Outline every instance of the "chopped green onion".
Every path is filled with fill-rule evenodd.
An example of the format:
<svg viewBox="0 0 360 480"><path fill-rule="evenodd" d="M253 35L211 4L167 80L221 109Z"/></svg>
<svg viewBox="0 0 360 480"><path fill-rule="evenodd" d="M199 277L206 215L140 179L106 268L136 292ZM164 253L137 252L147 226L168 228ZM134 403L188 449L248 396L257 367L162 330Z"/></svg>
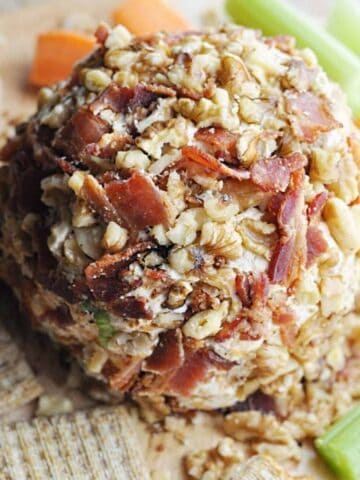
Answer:
<svg viewBox="0 0 360 480"><path fill-rule="evenodd" d="M319 453L328 465L341 480L360 480L360 407L357 407L348 414L335 423L325 434L316 440L315 444Z"/></svg>
<svg viewBox="0 0 360 480"><path fill-rule="evenodd" d="M261 29L265 35L290 35L296 37L299 47L309 47L317 54L320 64L333 80L340 84L348 97L348 101L356 117L360 117L360 59L352 52L315 22L299 13L295 8L281 0L226 0L226 7L231 17L238 23L252 28Z"/></svg>
<svg viewBox="0 0 360 480"><path fill-rule="evenodd" d="M99 310L98 312L94 314L94 318L99 332L99 338L101 345L106 346L110 339L111 339L115 332L114 328L111 324L110 318L108 314L103 310Z"/></svg>
<svg viewBox="0 0 360 480"><path fill-rule="evenodd" d="M331 34L360 56L360 6L358 2L354 0L335 0L334 7L330 15L327 25L327 29Z"/></svg>
<svg viewBox="0 0 360 480"><path fill-rule="evenodd" d="M108 342L114 334L115 330L111 323L110 317L109 317L108 313L103 310L98 308L89 301L85 301L82 305L82 309L86 312L92 313L94 317L95 322L98 328L100 345L106 346Z"/></svg>

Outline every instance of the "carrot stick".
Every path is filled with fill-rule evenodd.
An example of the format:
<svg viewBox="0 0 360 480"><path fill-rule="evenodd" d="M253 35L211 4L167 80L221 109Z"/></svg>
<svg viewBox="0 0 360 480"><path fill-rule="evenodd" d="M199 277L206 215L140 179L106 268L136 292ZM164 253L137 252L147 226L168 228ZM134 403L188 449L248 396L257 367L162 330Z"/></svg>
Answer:
<svg viewBox="0 0 360 480"><path fill-rule="evenodd" d="M73 64L88 54L94 49L96 41L94 37L71 31L61 30L56 30L38 35L36 51L30 74L30 82L36 86L42 86L51 84L67 78L70 74L73 68Z"/></svg>
<svg viewBox="0 0 360 480"><path fill-rule="evenodd" d="M158 31L178 32L191 29L191 25L185 19L166 4L164 0L125 0L113 13L113 19L115 24L122 24L131 32L136 35L144 35L154 33Z"/></svg>
<svg viewBox="0 0 360 480"><path fill-rule="evenodd" d="M360 127L360 118L355 120L355 124L359 129Z"/></svg>

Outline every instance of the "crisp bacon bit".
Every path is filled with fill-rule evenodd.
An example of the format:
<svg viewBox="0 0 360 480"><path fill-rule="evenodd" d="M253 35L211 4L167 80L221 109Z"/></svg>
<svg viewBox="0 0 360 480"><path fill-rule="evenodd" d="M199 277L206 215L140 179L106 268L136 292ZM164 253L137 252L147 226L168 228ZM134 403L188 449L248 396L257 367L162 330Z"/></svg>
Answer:
<svg viewBox="0 0 360 480"><path fill-rule="evenodd" d="M94 156L102 158L113 158L119 150L120 151L125 150L127 146L128 146L134 143L134 139L130 135L126 134L121 135L119 134L115 134L107 145L100 147L99 144L95 144L93 143L86 146L83 151L83 158L85 155ZM84 158L85 163L89 163L88 159Z"/></svg>
<svg viewBox="0 0 360 480"><path fill-rule="evenodd" d="M135 261L137 255L153 248L153 243L148 241L146 242L140 242L127 248L119 253L113 254L107 254L105 255L95 262L91 263L85 270L85 274L87 282L102 277L115 278L118 273Z"/></svg>
<svg viewBox="0 0 360 480"><path fill-rule="evenodd" d="M295 312L288 307L279 307L281 308L275 310L273 313L273 322L278 325L284 325L292 323L296 323L297 317Z"/></svg>
<svg viewBox="0 0 360 480"><path fill-rule="evenodd" d="M292 236L295 232L298 211L299 207L299 203L302 196L301 192L297 190L293 190L288 192L283 198L278 212L277 219L280 232L283 237L288 237Z"/></svg>
<svg viewBox="0 0 360 480"><path fill-rule="evenodd" d="M90 108L95 114L102 110L108 108L118 113L125 111L134 95L134 90L130 88L126 87L121 87L113 83L112 82L104 91L91 105Z"/></svg>
<svg viewBox="0 0 360 480"><path fill-rule="evenodd" d="M307 242L307 267L309 267L314 263L317 258L327 251L328 245L320 229L316 226L310 225L307 230L306 238Z"/></svg>
<svg viewBox="0 0 360 480"><path fill-rule="evenodd" d="M88 144L97 143L105 133L107 133L110 129L109 125L99 117L95 115L88 109L82 109L75 113L66 125L57 132L54 142L54 146L63 150L71 155L77 156Z"/></svg>
<svg viewBox="0 0 360 480"><path fill-rule="evenodd" d="M168 331L160 335L159 342L151 356L146 360L143 370L157 373L162 375L176 370L180 368L184 361L184 349L182 343L182 334L180 329Z"/></svg>
<svg viewBox="0 0 360 480"><path fill-rule="evenodd" d="M111 305L111 309L114 314L125 318L144 319L153 319L153 312L149 309L146 298L140 297L129 296L119 299Z"/></svg>
<svg viewBox="0 0 360 480"><path fill-rule="evenodd" d="M202 151L196 147L189 146L187 147L183 147L182 151L183 157L196 163L204 167L215 172L221 176L226 177L232 177L237 179L241 181L250 178L250 173L246 171L242 170L236 169L231 168L221 163L218 159L213 156Z"/></svg>
<svg viewBox="0 0 360 480"><path fill-rule="evenodd" d="M200 128L195 135L196 140L206 145L209 149L211 154L213 154L216 158L220 158L228 163L232 163L236 162L237 158L236 144L238 139L238 136L220 127L214 127L210 128Z"/></svg>
<svg viewBox="0 0 360 480"><path fill-rule="evenodd" d="M105 377L109 379L109 385L112 390L121 391L128 391L141 369L142 359L134 357L123 357L121 360L121 366L119 360L117 360L117 364L115 366L110 360L110 364L105 364L102 372Z"/></svg>
<svg viewBox="0 0 360 480"><path fill-rule="evenodd" d="M81 195L83 199L87 202L92 209L96 212L107 222L113 221L117 223L121 223L121 217L119 216L117 211L111 203L104 189L95 178L91 175L87 175L85 178L84 183L81 189Z"/></svg>
<svg viewBox="0 0 360 480"><path fill-rule="evenodd" d="M161 197L160 192L151 181L136 170L129 179L125 181L113 181L105 186L106 193L121 218L130 226L136 229L141 230L149 226L160 224L168 225L168 217L166 209Z"/></svg>
<svg viewBox="0 0 360 480"><path fill-rule="evenodd" d="M62 171L67 174L71 175L76 171L76 167L69 162L62 158L61 158L57 160L57 164Z"/></svg>
<svg viewBox="0 0 360 480"><path fill-rule="evenodd" d="M186 396L189 396L199 382L203 380L207 373L210 365L208 359L203 354L201 350L194 350L186 346L185 347L185 359L183 363L171 377L166 384L165 388L171 393L175 393Z"/></svg>
<svg viewBox="0 0 360 480"><path fill-rule="evenodd" d="M323 99L309 92L302 92L289 96L286 103L288 112L292 114L291 121L294 132L301 141L312 143L316 140L321 133L330 131L334 129L342 127L342 124L334 119Z"/></svg>
<svg viewBox="0 0 360 480"><path fill-rule="evenodd" d="M164 270L159 269L159 270L152 269L148 268L147 267L144 271L144 275L149 278L153 280L159 280L162 282L167 283L172 280L171 279L168 273Z"/></svg>
<svg viewBox="0 0 360 480"><path fill-rule="evenodd" d="M93 279L91 278L87 279L87 284L91 292L97 301L101 301L107 303L111 303L115 302L119 297L128 293L132 290L139 287L142 283L142 279L139 279L130 283L120 279L103 277Z"/></svg>
<svg viewBox="0 0 360 480"><path fill-rule="evenodd" d="M244 308L250 308L255 304L256 306L265 305L268 296L269 286L269 281L267 275L263 273L256 275L252 273L246 273L237 275L235 282L236 282L236 291L241 300L242 304Z"/></svg>
<svg viewBox="0 0 360 480"><path fill-rule="evenodd" d="M97 28L94 35L97 40L97 42L101 45L105 44L105 42L110 33L109 30L108 26L104 23L101 23Z"/></svg>
<svg viewBox="0 0 360 480"><path fill-rule="evenodd" d="M236 331L237 327L239 326L243 319L242 317L238 317L231 321L232 322L227 322L223 323L221 330L215 335L214 340L217 342L221 342L225 341L229 339L233 336Z"/></svg>
<svg viewBox="0 0 360 480"><path fill-rule="evenodd" d="M109 108L115 112L119 113L134 110L139 107L147 108L160 97L172 97L176 95L176 92L171 88L154 85L139 85L134 88L121 87L113 83L92 103L90 108L93 112L97 113L105 108Z"/></svg>
<svg viewBox="0 0 360 480"><path fill-rule="evenodd" d="M292 237L284 242L280 239L276 246L271 259L268 272L270 280L274 283L279 283L283 282L288 278L292 263L292 259L294 252L295 239L296 238Z"/></svg>
<svg viewBox="0 0 360 480"><path fill-rule="evenodd" d="M145 85L139 85L135 87L133 97L130 101L128 106L129 110L134 110L139 107L148 108L152 102L156 101L160 95L154 92Z"/></svg>
<svg viewBox="0 0 360 480"><path fill-rule="evenodd" d="M223 323L221 330L215 335L214 340L217 342L223 342L235 336L235 333L239 339L245 341L255 341L260 339L260 335L256 333L244 330L249 329L249 319L241 315L230 322Z"/></svg>
<svg viewBox="0 0 360 480"><path fill-rule="evenodd" d="M251 180L264 191L284 192L288 188L292 173L303 168L307 162L306 157L300 153L296 152L284 157L276 157L266 158L254 163L251 169Z"/></svg>
<svg viewBox="0 0 360 480"><path fill-rule="evenodd" d="M261 338L259 334L256 334L248 332L240 332L239 336L240 340L247 341L256 341L260 339Z"/></svg>
<svg viewBox="0 0 360 480"><path fill-rule="evenodd" d="M306 224L304 212L304 194L302 186L304 176L303 172L298 171L293 173L291 180L291 187L286 193L282 195L277 216L278 227L280 232L280 238L275 248L270 262L268 274L271 282L290 283L297 277L299 271L306 262Z"/></svg>
<svg viewBox="0 0 360 480"><path fill-rule="evenodd" d="M327 190L316 195L312 201L309 204L307 208L307 212L308 220L310 221L314 219L319 217L323 208L325 205L329 197L329 193Z"/></svg>
<svg viewBox="0 0 360 480"><path fill-rule="evenodd" d="M210 368L214 367L229 371L234 365L234 363L224 359L208 348L203 348L195 351L192 346L185 345L185 359L183 363L170 378L165 384L165 389L171 393L175 393L186 396L190 395L198 383L203 380Z"/></svg>

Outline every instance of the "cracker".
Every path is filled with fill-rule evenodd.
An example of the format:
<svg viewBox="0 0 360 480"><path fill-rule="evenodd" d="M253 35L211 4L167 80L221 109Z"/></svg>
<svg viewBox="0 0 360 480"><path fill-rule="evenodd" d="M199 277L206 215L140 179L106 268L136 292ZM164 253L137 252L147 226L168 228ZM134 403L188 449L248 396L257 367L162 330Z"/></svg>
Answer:
<svg viewBox="0 0 360 480"><path fill-rule="evenodd" d="M23 355L6 330L0 324L0 415L7 413L30 402L38 397L42 392L42 388L36 379L30 367L26 361Z"/></svg>
<svg viewBox="0 0 360 480"><path fill-rule="evenodd" d="M0 471L5 477L0 476L1 480L46 480L51 479L65 480L69 479L84 480L150 480L139 446L131 419L123 407L103 407L68 415L37 418L31 422L22 422L12 425L0 425Z"/></svg>

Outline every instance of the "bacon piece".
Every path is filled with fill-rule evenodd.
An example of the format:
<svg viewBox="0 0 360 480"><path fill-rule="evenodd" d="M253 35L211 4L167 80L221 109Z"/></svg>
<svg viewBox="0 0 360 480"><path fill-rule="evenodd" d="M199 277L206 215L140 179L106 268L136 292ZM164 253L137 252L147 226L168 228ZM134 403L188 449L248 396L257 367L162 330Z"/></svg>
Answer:
<svg viewBox="0 0 360 480"><path fill-rule="evenodd" d="M63 172L68 174L71 175L76 171L76 167L69 162L62 158L61 158L59 159L58 159L57 163L59 167Z"/></svg>
<svg viewBox="0 0 360 480"><path fill-rule="evenodd" d="M208 359L203 354L201 350L194 350L185 346L185 359L182 365L176 371L174 375L170 378L166 384L166 389L169 393L178 394L186 396L190 395L198 383L204 379L208 371L210 365Z"/></svg>
<svg viewBox="0 0 360 480"><path fill-rule="evenodd" d="M96 38L98 43L101 45L105 44L106 41L109 34L110 33L109 28L105 23L101 23L97 28L94 34L95 38Z"/></svg>
<svg viewBox="0 0 360 480"><path fill-rule="evenodd" d="M242 304L244 308L250 308L255 304L256 306L265 305L268 296L269 286L269 281L267 276L264 272L257 275L251 273L244 273L237 275L235 282L236 291L241 300Z"/></svg>
<svg viewBox="0 0 360 480"><path fill-rule="evenodd" d="M284 306L282 306L274 311L273 314L273 322L278 325L283 325L292 323L296 323L297 318L296 314L291 308Z"/></svg>
<svg viewBox="0 0 360 480"><path fill-rule="evenodd" d="M164 270L159 269L159 270L152 269L148 268L147 267L144 271L144 275L149 278L153 280L158 280L164 283L167 283L172 282L171 278L168 273Z"/></svg>
<svg viewBox="0 0 360 480"><path fill-rule="evenodd" d="M103 120L99 117L95 115L88 109L81 109L73 115L67 124L59 130L55 137L54 142L55 148L59 148L72 156L78 156L85 146L92 143L97 143L105 133L109 132L110 126Z"/></svg>
<svg viewBox="0 0 360 480"><path fill-rule="evenodd" d="M150 85L139 85L134 88L121 87L114 83L112 83L104 91L92 104L90 107L93 112L97 113L105 108L109 108L115 112L119 113L134 110L139 107L147 108L160 97L172 97L176 95L176 92L172 89L164 86Z"/></svg>
<svg viewBox="0 0 360 480"><path fill-rule="evenodd" d="M302 199L303 196L299 190L293 190L288 192L283 198L277 215L277 219L280 232L283 237L291 237L295 232L300 199Z"/></svg>
<svg viewBox="0 0 360 480"><path fill-rule="evenodd" d="M114 83L112 83L107 87L95 101L91 104L90 108L92 112L97 113L102 110L108 108L118 113L123 112L127 109L130 101L134 95L134 90L130 88L126 87L121 87Z"/></svg>
<svg viewBox="0 0 360 480"><path fill-rule="evenodd" d="M289 95L286 102L286 108L291 115L290 120L295 134L300 141L304 141L308 143L313 143L321 133L330 131L334 129L342 127L342 124L335 120L328 107L323 99L309 92L303 92Z"/></svg>
<svg viewBox="0 0 360 480"><path fill-rule="evenodd" d="M182 343L182 334L180 329L168 331L160 335L159 342L151 356L147 360L144 365L143 370L157 373L162 375L177 370L184 363L184 349Z"/></svg>
<svg viewBox="0 0 360 480"><path fill-rule="evenodd" d="M291 283L297 276L299 271L306 262L306 225L304 211L304 195L302 187L303 174L294 173L292 182L293 184L292 188L281 197L277 219L280 235L278 242L275 247L269 266L268 273L271 282L276 283Z"/></svg>
<svg viewBox="0 0 360 480"><path fill-rule="evenodd" d="M82 157L84 157L87 155L92 156L103 158L110 158L114 157L117 152L126 149L126 147L134 143L134 138L127 134L118 134L113 136L113 137L109 143L101 147L97 144L89 144L84 148ZM88 159L84 158L85 163L89 163L87 160Z"/></svg>
<svg viewBox="0 0 360 480"><path fill-rule="evenodd" d="M230 177L235 178L241 181L249 178L250 174L248 171L236 169L231 168L223 164L215 157L197 148L198 147L189 146L187 147L183 147L182 151L183 157L192 161L204 167L217 173L221 176L226 177Z"/></svg>
<svg viewBox="0 0 360 480"><path fill-rule="evenodd" d="M139 287L142 283L142 279L139 279L130 283L126 281L120 279L103 277L93 279L91 278L87 280L87 284L91 292L97 301L101 301L107 303L111 303L115 302L119 297L128 293L132 290Z"/></svg>
<svg viewBox="0 0 360 480"><path fill-rule="evenodd" d="M189 339L181 345L181 332L178 330L173 330L162 335L162 340L152 356L147 360L144 370L150 371L160 374L154 379L150 388L159 393L172 395L176 394L186 396L190 395L198 383L204 379L209 369L214 368L225 370L231 369L234 365L234 363L222 358L209 348L198 348L198 343L194 342Z"/></svg>
<svg viewBox="0 0 360 480"><path fill-rule="evenodd" d="M238 139L238 135L236 135L220 127L214 127L210 128L202 128L197 131L195 135L195 139L204 144L208 147L210 151L216 158L220 158L227 162L232 163L237 160L236 144Z"/></svg>
<svg viewBox="0 0 360 480"><path fill-rule="evenodd" d="M329 197L329 193L327 190L316 195L309 204L307 208L307 212L308 220L310 221L314 219L319 217L323 208L325 205Z"/></svg>
<svg viewBox="0 0 360 480"><path fill-rule="evenodd" d="M96 179L91 175L86 175L80 194L81 196L89 205L95 212L99 214L102 219L106 222L113 221L117 223L122 223L121 219L117 211L111 203L104 189Z"/></svg>
<svg viewBox="0 0 360 480"><path fill-rule="evenodd" d="M284 192L288 188L291 176L292 173L303 168L307 162L306 157L299 152L295 152L285 157L274 157L266 158L254 163L251 169L251 180L264 191Z"/></svg>
<svg viewBox="0 0 360 480"><path fill-rule="evenodd" d="M168 217L166 209L161 197L160 192L148 178L135 170L129 179L124 181L115 181L111 182L105 186L106 193L121 218L130 226L136 229L140 230L153 225L161 224L168 225Z"/></svg>
<svg viewBox="0 0 360 480"><path fill-rule="evenodd" d="M328 244L323 235L320 229L316 226L310 225L307 230L306 238L307 244L307 262L306 266L309 267L314 263L316 259L326 251L328 247Z"/></svg>
<svg viewBox="0 0 360 480"><path fill-rule="evenodd" d="M243 320L243 318L242 317L238 317L236 318L230 322L226 322L222 324L222 327L220 331L215 335L214 340L218 342L222 342L227 340L233 337L234 333L235 333L237 328Z"/></svg>
<svg viewBox="0 0 360 480"><path fill-rule="evenodd" d="M274 283L280 283L284 282L289 275L291 267L294 250L295 241L294 236L286 241L279 240L276 246L271 259L268 272L270 280Z"/></svg>
<svg viewBox="0 0 360 480"><path fill-rule="evenodd" d="M111 306L111 310L115 315L120 316L124 318L145 319L153 319L153 313L150 309L147 304L147 300L142 297L129 296L118 299Z"/></svg>
<svg viewBox="0 0 360 480"><path fill-rule="evenodd" d="M136 378L141 369L142 359L137 357L123 357L116 359L116 366L112 361L108 361L103 368L102 373L108 379L111 390L122 391L124 392L129 390L133 382Z"/></svg>
<svg viewBox="0 0 360 480"><path fill-rule="evenodd" d="M85 274L87 282L94 280L101 277L114 278L122 270L135 261L137 255L153 248L154 244L149 241L144 242L140 242L134 245L132 245L118 253L114 254L106 254L96 261L87 266L85 270Z"/></svg>
<svg viewBox="0 0 360 480"><path fill-rule="evenodd" d="M133 97L130 101L128 106L129 110L134 110L139 107L148 108L152 102L156 101L161 95L152 91L155 89L150 87L150 89L145 85L139 85L135 87Z"/></svg>

